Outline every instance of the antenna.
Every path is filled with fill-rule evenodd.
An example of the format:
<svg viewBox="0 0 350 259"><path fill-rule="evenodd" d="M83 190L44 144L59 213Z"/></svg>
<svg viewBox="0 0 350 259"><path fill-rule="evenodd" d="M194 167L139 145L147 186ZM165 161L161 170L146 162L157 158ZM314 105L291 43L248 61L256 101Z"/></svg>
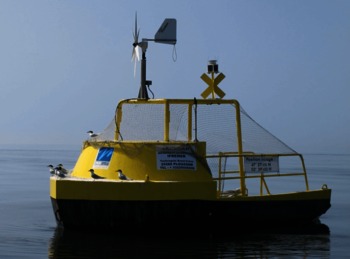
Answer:
<svg viewBox="0 0 350 259"><path fill-rule="evenodd" d="M136 67L137 59L140 60L139 57L138 47L142 48L141 71L141 84L138 97L144 99L149 99L147 90L146 85L151 85L153 81L146 81L146 56L145 54L148 47L148 42L153 41L157 43L169 44L174 45L176 44L176 19L165 19L155 35L154 39L149 39L143 38L141 42L138 42L139 33L140 31L140 27L136 34L137 28L137 13L135 13L135 34L132 30L134 40L133 47L132 56L131 60L135 62L134 67L134 77L136 74Z"/></svg>

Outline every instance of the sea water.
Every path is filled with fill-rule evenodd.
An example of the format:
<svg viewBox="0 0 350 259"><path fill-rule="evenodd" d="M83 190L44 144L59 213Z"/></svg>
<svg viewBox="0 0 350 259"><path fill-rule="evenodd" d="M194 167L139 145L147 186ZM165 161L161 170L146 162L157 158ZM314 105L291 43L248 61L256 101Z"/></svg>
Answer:
<svg viewBox="0 0 350 259"><path fill-rule="evenodd" d="M47 165L51 164L55 166L61 162L67 169L73 168L80 153L79 149L60 150L53 148L44 148L37 147L28 149L29 148L7 148L0 149L1 172L0 187L0 258L186 258L337 258L350 257L350 155L344 154L333 155L319 154L304 154L310 189L320 189L324 183L332 190L331 208L326 213L320 217L321 224L314 230L297 231L289 230L237 233L233 230L225 231L224 226L222 230L223 235L202 234L198 236L194 233L183 232L181 236L166 232L159 236L148 233L134 231L126 235L115 230L111 233L95 233L57 229L51 205L49 190L49 171ZM282 185L278 180L266 179L271 193L293 191L292 187L305 190L305 179L301 176L285 177ZM280 165L281 173L301 172L302 168L299 160L281 158ZM249 196L259 192L259 184L252 182L247 182ZM225 190L236 188L238 183L226 181L224 186ZM229 224L230 219L223 219Z"/></svg>

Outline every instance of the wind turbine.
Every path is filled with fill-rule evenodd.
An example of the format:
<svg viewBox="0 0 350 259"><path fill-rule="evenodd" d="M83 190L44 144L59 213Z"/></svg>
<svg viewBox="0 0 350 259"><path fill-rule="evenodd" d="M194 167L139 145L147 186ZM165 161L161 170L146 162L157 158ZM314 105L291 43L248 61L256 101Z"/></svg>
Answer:
<svg viewBox="0 0 350 259"><path fill-rule="evenodd" d="M135 15L135 34L132 30L134 41L133 46L132 57L131 61L134 61L134 77L136 74L136 64L140 59L138 49L139 46L142 50L141 69L141 84L139 92L138 98L149 99L147 90L146 85L152 85L152 81L146 81L146 56L145 54L148 47L148 42L151 41L158 43L168 44L175 45L177 41L176 38L176 19L172 19L166 18L156 33L153 39L149 39L143 38L141 42L138 42L139 35L140 31L140 26L137 32L137 12Z"/></svg>

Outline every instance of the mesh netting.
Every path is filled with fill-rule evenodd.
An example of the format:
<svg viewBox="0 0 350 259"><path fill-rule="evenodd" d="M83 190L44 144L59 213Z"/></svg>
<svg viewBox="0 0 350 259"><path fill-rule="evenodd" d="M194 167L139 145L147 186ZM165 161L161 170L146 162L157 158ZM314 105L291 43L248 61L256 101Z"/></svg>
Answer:
<svg viewBox="0 0 350 259"><path fill-rule="evenodd" d="M238 152L235 104L197 104L197 137L198 141L206 141L207 155L214 155L220 152ZM143 103L124 103L122 106L122 116L119 128L119 139L115 141L164 141L165 115L165 104ZM240 108L241 124L241 128L244 152L253 152L256 154L291 154L296 152L266 130L253 120L242 108ZM188 142L188 104L170 104L169 141L177 141ZM114 141L116 130L116 122L114 118L109 126L96 138L88 143L104 141L105 142ZM219 158L211 158L207 160L213 175L217 175ZM193 104L192 109L192 142L195 137L195 107Z"/></svg>

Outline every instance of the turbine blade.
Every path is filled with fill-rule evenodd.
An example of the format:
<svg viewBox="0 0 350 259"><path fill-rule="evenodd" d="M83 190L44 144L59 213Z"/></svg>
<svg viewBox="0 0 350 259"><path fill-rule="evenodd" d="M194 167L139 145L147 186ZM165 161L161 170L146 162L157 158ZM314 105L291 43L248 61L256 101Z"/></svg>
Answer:
<svg viewBox="0 0 350 259"><path fill-rule="evenodd" d="M136 67L137 61L135 57L134 68L134 77L136 77Z"/></svg>
<svg viewBox="0 0 350 259"><path fill-rule="evenodd" d="M132 62L135 56L135 51L133 47L131 60Z"/></svg>
<svg viewBox="0 0 350 259"><path fill-rule="evenodd" d="M136 35L136 42L138 42L139 35L140 31L140 27L142 26L139 26L139 29ZM135 31L135 33L136 33L136 32Z"/></svg>
<svg viewBox="0 0 350 259"><path fill-rule="evenodd" d="M135 12L135 36L136 38L137 28L137 12ZM137 39L136 40L137 42Z"/></svg>
<svg viewBox="0 0 350 259"><path fill-rule="evenodd" d="M136 50L136 57L135 57L135 60L136 60L136 58L137 58L138 61L140 61L139 50L138 46L135 47ZM136 62L136 61L135 62Z"/></svg>

